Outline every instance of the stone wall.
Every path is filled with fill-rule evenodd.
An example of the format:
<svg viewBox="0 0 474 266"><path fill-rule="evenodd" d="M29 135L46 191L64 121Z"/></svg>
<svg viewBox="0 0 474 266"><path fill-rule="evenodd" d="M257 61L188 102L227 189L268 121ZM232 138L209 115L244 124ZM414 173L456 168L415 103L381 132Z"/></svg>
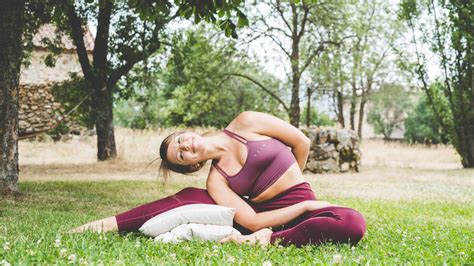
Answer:
<svg viewBox="0 0 474 266"><path fill-rule="evenodd" d="M20 107L19 112L19 129L20 135L50 129L55 125L56 116L64 112L59 103L54 101L54 98L51 91L52 84L43 84L39 85L20 85L19 103Z"/></svg>
<svg viewBox="0 0 474 266"><path fill-rule="evenodd" d="M55 101L51 91L54 84L60 83L69 79L71 74L82 75L81 67L78 61L77 54L73 51L65 51L58 56L54 67L45 66L44 59L50 52L42 49L34 49L31 54L29 60L30 64L28 66L22 65L20 76L19 115L19 130L20 136L26 136L30 133L51 129L55 124L60 115L64 113L64 110L59 103ZM79 126L71 121L65 121L64 124L69 127L70 132L78 132ZM91 53L89 57L91 60Z"/></svg>
<svg viewBox="0 0 474 266"><path fill-rule="evenodd" d="M359 139L355 131L344 129L335 129L329 128L325 129L315 128L310 128L301 130L311 141L310 151L305 170L315 173L333 173L353 171L358 172L360 168L361 153L359 147Z"/></svg>
<svg viewBox="0 0 474 266"><path fill-rule="evenodd" d="M27 66L23 65L21 69L20 78L20 85L28 84L29 85L35 85L48 83L49 84L62 82L69 79L71 74L76 74L82 77L82 72L77 55L73 52L65 52L58 55L54 67L49 67L45 65L44 60L46 56L51 53L36 49L32 51L29 60L30 64Z"/></svg>

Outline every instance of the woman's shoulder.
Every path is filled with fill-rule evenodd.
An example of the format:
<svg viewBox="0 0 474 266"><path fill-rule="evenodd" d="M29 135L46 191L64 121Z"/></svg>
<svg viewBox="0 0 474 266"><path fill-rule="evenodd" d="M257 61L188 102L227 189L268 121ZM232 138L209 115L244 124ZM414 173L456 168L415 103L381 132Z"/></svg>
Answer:
<svg viewBox="0 0 474 266"><path fill-rule="evenodd" d="M242 112L238 115L230 122L226 128L231 131L241 131L254 132L253 127L255 121L261 113L253 111L246 111Z"/></svg>

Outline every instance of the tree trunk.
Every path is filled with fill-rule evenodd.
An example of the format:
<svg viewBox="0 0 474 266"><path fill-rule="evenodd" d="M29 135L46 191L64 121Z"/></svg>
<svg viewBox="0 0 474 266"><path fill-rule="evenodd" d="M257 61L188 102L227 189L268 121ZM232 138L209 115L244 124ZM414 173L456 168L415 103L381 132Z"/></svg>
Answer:
<svg viewBox="0 0 474 266"><path fill-rule="evenodd" d="M104 86L102 89L97 88L93 94L92 97L93 112L95 120L95 124L97 133L97 137L98 159L100 161L108 160L116 158L117 154L115 141L113 121L113 100L112 93L110 89Z"/></svg>
<svg viewBox="0 0 474 266"><path fill-rule="evenodd" d="M97 133L98 160L102 161L116 158L117 154L115 140L113 122L113 103L112 86L107 86L108 60L107 62L110 21L113 4L111 0L102 0L98 3L103 6L99 9L97 32L93 56L94 82L90 82L94 85L94 92L92 95L92 108L94 116Z"/></svg>
<svg viewBox="0 0 474 266"><path fill-rule="evenodd" d="M311 95L312 93L310 88L308 85L307 90L307 104L306 121L306 126L309 127L310 127L311 123Z"/></svg>
<svg viewBox="0 0 474 266"><path fill-rule="evenodd" d="M299 96L299 87L300 79L299 74L294 73L293 77L292 86L292 93L290 107L290 124L298 128L299 126L300 115Z"/></svg>
<svg viewBox="0 0 474 266"><path fill-rule="evenodd" d="M353 79L352 84L352 94L351 98L350 115L350 126L352 130L355 130L355 116L356 110L357 96L357 92L355 82Z"/></svg>
<svg viewBox="0 0 474 266"><path fill-rule="evenodd" d="M0 12L0 105L0 181L0 194L5 195L20 195L17 184L19 171L18 160L18 126L19 96L19 81L21 61L22 56L21 49L21 39L23 28L23 23L24 1L20 0L4 0Z"/></svg>
<svg viewBox="0 0 474 266"><path fill-rule="evenodd" d="M292 73L292 89L290 107L290 124L298 128L300 119L300 107L299 92L300 80L301 76L300 69L299 47L300 37L298 33L298 15L295 4L291 4L292 12L292 33L291 37L292 41L292 48L290 58Z"/></svg>
<svg viewBox="0 0 474 266"><path fill-rule="evenodd" d="M466 162L462 165L466 168L474 168L474 121L470 127L470 131L469 129L467 133L468 134L466 138L467 138L467 147L466 145L467 153L466 151L467 157L464 161Z"/></svg>
<svg viewBox="0 0 474 266"><path fill-rule="evenodd" d="M473 125L463 125L459 131L461 134L461 136L457 136L458 140L456 147L457 150L461 157L463 167L466 168L474 168L474 122Z"/></svg>
<svg viewBox="0 0 474 266"><path fill-rule="evenodd" d="M366 99L362 97L361 100L359 110L359 115L358 128L357 132L360 140L362 140L362 129L364 121L364 115L365 115L364 111L365 105L367 101Z"/></svg>
<svg viewBox="0 0 474 266"><path fill-rule="evenodd" d="M361 86L362 90L360 103L359 110L359 116L358 131L359 139L362 140L362 131L364 119L364 109L370 95L372 87L373 81L372 76L368 77L367 78L366 90L363 85Z"/></svg>
<svg viewBox="0 0 474 266"><path fill-rule="evenodd" d="M336 91L337 105L338 113L337 111L337 115L338 123L342 126L340 127L345 128L344 113L343 114L344 109L343 104L343 96L342 92L337 89Z"/></svg>
<svg viewBox="0 0 474 266"><path fill-rule="evenodd" d="M293 40L293 49L291 57L292 67L292 89L290 107L290 124L298 128L299 126L300 115L299 96L300 75L299 70L299 45L296 40Z"/></svg>

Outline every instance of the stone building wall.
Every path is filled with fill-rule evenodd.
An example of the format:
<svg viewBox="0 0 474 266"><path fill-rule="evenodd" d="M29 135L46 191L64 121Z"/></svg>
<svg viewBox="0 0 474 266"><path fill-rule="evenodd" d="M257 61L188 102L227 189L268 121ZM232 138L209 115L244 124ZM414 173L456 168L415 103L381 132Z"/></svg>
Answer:
<svg viewBox="0 0 474 266"><path fill-rule="evenodd" d="M19 126L20 136L26 136L30 133L51 129L55 124L60 115L64 114L64 110L58 102L55 102L52 92L52 87L56 84L60 83L69 79L72 73L82 77L82 70L72 41L65 35L61 36L61 46L63 50L57 55L54 67L47 67L44 60L50 52L43 40L46 39L53 41L56 35L56 28L49 24L45 24L40 27L33 37L33 42L34 48L30 56L28 65L23 65L20 72L19 119ZM88 53L89 58L92 62L92 54L94 43L94 38L86 26L84 39L85 47ZM71 130L71 127L78 127L71 121L64 122Z"/></svg>
<svg viewBox="0 0 474 266"><path fill-rule="evenodd" d="M34 132L39 132L51 129L56 124L56 120L65 112L60 103L55 101L52 91L53 86L68 79L72 73L81 75L81 69L76 55L72 52L65 52L59 55L54 67L47 67L44 62L44 58L49 52L39 49L35 49L30 56L30 64L27 66L22 66L20 75L19 114L19 132L20 136L26 136Z"/></svg>
<svg viewBox="0 0 474 266"><path fill-rule="evenodd" d="M30 56L30 64L27 66L22 66L20 74L20 85L25 84L51 84L68 80L71 74L75 74L82 75L82 71L75 51L67 51L58 55L56 63L54 67L45 66L44 59L50 52L40 49L35 49Z"/></svg>
<svg viewBox="0 0 474 266"><path fill-rule="evenodd" d="M20 85L19 96L20 100L19 119L19 129L20 135L46 130L52 128L55 124L56 118L64 111L59 103L54 101L54 98L51 91L52 83L47 84L35 85Z"/></svg>
<svg viewBox="0 0 474 266"><path fill-rule="evenodd" d="M322 128L308 128L306 129L302 129L303 132L311 141L310 151L305 170L315 173L333 173L353 171L357 172L360 170L361 154L359 147L359 139L355 131L346 129Z"/></svg>
<svg viewBox="0 0 474 266"><path fill-rule="evenodd" d="M52 87L57 84L69 79L71 74L76 74L82 77L82 71L76 53L70 51L66 51L58 56L56 63L54 67L47 67L44 63L44 58L49 52L39 49L35 49L32 53L30 59L30 64L27 66L22 66L20 77L19 112L19 130L20 136L24 136L30 133L51 129L55 124L60 115L64 113L64 110L59 102L56 102L52 93ZM70 128L78 126L71 121L63 122Z"/></svg>

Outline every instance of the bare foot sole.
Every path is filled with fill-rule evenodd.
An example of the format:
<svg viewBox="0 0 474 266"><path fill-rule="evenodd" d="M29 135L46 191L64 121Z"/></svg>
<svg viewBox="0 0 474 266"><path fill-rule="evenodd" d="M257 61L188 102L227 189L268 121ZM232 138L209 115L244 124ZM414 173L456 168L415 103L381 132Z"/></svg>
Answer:
<svg viewBox="0 0 474 266"><path fill-rule="evenodd" d="M253 234L249 235L243 235L233 234L226 237L221 240L220 239L220 243L227 243L232 242L242 244L246 244L254 246L257 245L265 246L269 244L271 235L273 232L269 229L265 228L255 232Z"/></svg>

